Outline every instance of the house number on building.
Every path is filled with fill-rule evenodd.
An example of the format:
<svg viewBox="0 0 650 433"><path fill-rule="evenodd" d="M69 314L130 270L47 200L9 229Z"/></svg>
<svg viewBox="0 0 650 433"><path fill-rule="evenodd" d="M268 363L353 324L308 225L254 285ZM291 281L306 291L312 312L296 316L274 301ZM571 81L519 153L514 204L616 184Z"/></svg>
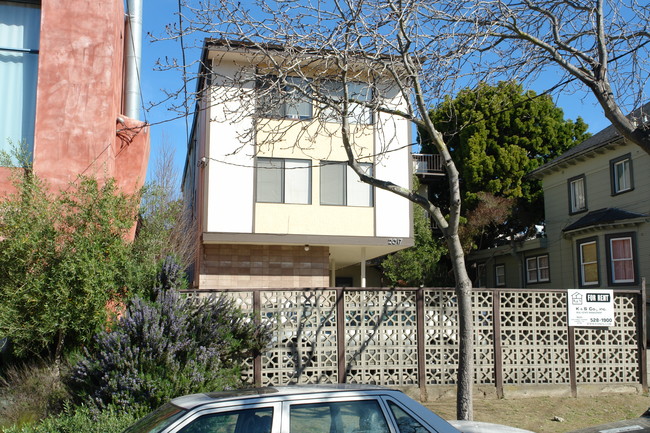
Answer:
<svg viewBox="0 0 650 433"><path fill-rule="evenodd" d="M402 238L389 238L387 242L388 245L401 245L403 240Z"/></svg>

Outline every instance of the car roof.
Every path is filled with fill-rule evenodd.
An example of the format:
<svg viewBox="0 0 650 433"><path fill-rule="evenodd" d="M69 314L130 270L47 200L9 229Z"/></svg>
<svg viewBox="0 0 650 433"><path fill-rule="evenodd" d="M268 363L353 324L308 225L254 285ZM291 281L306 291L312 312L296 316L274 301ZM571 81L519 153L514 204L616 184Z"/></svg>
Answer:
<svg viewBox="0 0 650 433"><path fill-rule="evenodd" d="M174 398L171 403L181 408L189 410L201 405L208 404L259 398L271 396L275 398L285 396L294 396L317 393L352 393L369 394L402 392L380 386L355 384L319 384L317 385L295 385L253 388L248 388L226 391L195 394Z"/></svg>

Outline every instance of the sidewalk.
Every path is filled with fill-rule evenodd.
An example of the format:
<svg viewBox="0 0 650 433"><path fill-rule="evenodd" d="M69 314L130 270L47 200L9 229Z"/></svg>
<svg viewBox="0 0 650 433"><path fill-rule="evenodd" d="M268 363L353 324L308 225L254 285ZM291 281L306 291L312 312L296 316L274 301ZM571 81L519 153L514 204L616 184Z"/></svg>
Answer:
<svg viewBox="0 0 650 433"><path fill-rule="evenodd" d="M640 417L650 406L650 397L638 394L602 394L595 396L582 396L577 398L565 397L535 397L512 399L488 399L476 398L474 402L474 420L509 425L533 431L537 433L562 433L604 423ZM424 405L445 419L456 419L455 399L449 398L443 398L426 403ZM564 421L553 421L558 418Z"/></svg>

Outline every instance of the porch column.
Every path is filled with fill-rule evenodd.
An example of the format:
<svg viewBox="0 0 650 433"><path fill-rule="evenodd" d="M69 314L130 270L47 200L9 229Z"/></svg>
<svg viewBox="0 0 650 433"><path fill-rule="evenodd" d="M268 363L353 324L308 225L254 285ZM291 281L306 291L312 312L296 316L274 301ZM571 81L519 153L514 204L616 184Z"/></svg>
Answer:
<svg viewBox="0 0 650 433"><path fill-rule="evenodd" d="M364 246L361 250L361 287L363 288L367 287L366 284L366 249Z"/></svg>

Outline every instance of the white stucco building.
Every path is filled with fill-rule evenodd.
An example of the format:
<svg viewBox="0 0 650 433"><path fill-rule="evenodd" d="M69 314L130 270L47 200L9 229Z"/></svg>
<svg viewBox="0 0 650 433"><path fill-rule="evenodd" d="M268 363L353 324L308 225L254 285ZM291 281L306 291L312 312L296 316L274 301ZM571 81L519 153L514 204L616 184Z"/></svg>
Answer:
<svg viewBox="0 0 650 433"><path fill-rule="evenodd" d="M340 122L328 109L303 94L288 100L276 97L277 71L267 67L269 54L243 43L205 40L198 84L199 95L183 178L183 193L196 221L197 233L193 233L200 245L194 268L194 286L205 289L328 287L337 285L370 286L381 284L368 269L368 260L413 245L412 206L408 200L360 182L358 176L345 163L347 157L342 143ZM405 120L356 105L351 124L355 155L365 170L379 178L406 187L411 185L412 166L409 144L412 138L411 125ZM384 79L382 92L376 92L376 83L360 81L348 84L348 90L361 98L373 99L393 107L404 106L400 93L388 91ZM340 83L323 77L325 72L312 58L309 71L299 77L282 78L299 89L309 74L327 84L333 92L340 91ZM278 57L282 56L283 48L275 48Z"/></svg>

